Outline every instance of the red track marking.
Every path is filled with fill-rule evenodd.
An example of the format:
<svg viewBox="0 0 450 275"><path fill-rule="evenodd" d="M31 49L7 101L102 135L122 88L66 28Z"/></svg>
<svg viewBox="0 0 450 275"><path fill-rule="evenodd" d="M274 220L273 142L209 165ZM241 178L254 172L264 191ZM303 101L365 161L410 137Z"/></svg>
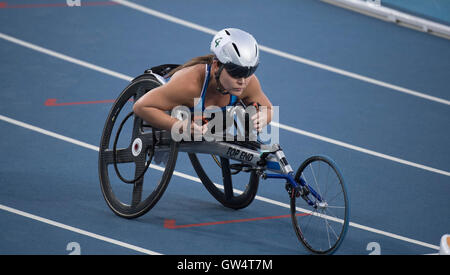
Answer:
<svg viewBox="0 0 450 275"><path fill-rule="evenodd" d="M57 103L57 99L47 99L44 104L46 106L62 106L77 105L96 104L109 103L113 103L116 101L114 100L106 100L92 101L74 102ZM133 102L132 98L131 100L130 98L129 102Z"/></svg>
<svg viewBox="0 0 450 275"><path fill-rule="evenodd" d="M57 99L47 99L44 104L46 105L44 106L59 106L78 105L93 104L108 103L112 103L116 100L107 100L93 101L75 102L57 103Z"/></svg>
<svg viewBox="0 0 450 275"><path fill-rule="evenodd" d="M69 7L65 1L62 1L62 3L51 3L47 4L43 3L39 4L24 4L12 5L8 5L7 2L0 2L0 8L14 8L18 9L23 8L39 8L60 7ZM82 1L80 2L81 6L101 6L118 5L118 3L109 1L88 2Z"/></svg>
<svg viewBox="0 0 450 275"><path fill-rule="evenodd" d="M207 226L212 225L225 224L234 223L245 222L254 221L265 220L283 218L287 218L292 216L290 214L288 215L275 216L267 217L252 218L244 219L233 220L223 221L211 222L194 224L180 225L176 225L176 221L172 219L165 219L164 223L164 227L170 229L186 228L191 227ZM302 213L298 213L297 216L307 216L310 214Z"/></svg>

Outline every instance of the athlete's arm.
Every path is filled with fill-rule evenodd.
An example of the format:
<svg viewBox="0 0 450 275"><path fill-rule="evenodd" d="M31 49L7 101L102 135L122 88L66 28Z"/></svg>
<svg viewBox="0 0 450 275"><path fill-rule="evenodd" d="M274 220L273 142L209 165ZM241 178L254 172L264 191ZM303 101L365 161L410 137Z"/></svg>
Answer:
<svg viewBox="0 0 450 275"><path fill-rule="evenodd" d="M269 124L272 118L273 112L272 108L272 104L262 90L260 83L256 75L252 75L249 81L249 83L245 90L243 94L243 99L244 103L249 104L254 102L261 104L260 111L255 114L251 118L254 124L254 128L261 132L262 128Z"/></svg>
<svg viewBox="0 0 450 275"><path fill-rule="evenodd" d="M169 82L148 92L135 102L133 109L134 113L154 127L170 131L175 123L179 122L179 120L164 112L174 109L177 106L182 106L193 107L194 103L193 99L200 96L200 92L202 84L202 77L198 65L181 70L174 74Z"/></svg>

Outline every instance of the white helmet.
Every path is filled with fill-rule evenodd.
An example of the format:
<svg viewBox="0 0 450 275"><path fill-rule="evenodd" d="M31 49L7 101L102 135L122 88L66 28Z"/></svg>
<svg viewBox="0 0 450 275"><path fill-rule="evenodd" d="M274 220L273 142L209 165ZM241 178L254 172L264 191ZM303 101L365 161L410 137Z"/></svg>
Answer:
<svg viewBox="0 0 450 275"><path fill-rule="evenodd" d="M236 78L243 77L248 77L254 73L259 63L259 48L255 38L250 34L237 28L227 28L220 31L216 34L211 42L210 48L217 58L224 66L224 67L231 76Z"/></svg>

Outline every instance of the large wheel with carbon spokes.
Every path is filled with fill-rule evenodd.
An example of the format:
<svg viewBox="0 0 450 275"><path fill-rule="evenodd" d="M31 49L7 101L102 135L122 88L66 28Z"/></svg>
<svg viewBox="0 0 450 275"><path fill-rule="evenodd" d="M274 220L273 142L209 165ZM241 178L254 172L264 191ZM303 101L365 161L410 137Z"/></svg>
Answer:
<svg viewBox="0 0 450 275"><path fill-rule="evenodd" d="M152 74L144 74L134 80L124 89L111 108L103 130L99 152L99 173L101 189L107 204L115 214L127 218L135 218L144 214L152 208L162 196L171 178L176 162L178 150L178 143L173 142L168 132L159 130L145 124L143 120L133 114L132 108L135 101L147 92L161 85Z"/></svg>
<svg viewBox="0 0 450 275"><path fill-rule="evenodd" d="M346 234L349 222L349 201L345 184L343 177L336 164L329 158L325 156L313 156L304 161L296 172L295 181L300 183L301 179L307 184L307 188L290 192L291 202L291 215L295 231L298 238L309 251L316 254L331 254L336 251L341 244ZM307 189L312 188L321 198L321 202ZM307 200L313 202L314 206L308 205Z"/></svg>
<svg viewBox="0 0 450 275"><path fill-rule="evenodd" d="M247 207L254 199L258 190L259 180L259 175L253 170L249 172L242 172L236 173L242 166L247 167L243 164L226 158L213 156L205 154L200 154L188 153L189 157L194 168L201 181L211 195L224 206L233 209L241 209ZM205 171L205 168L208 172L208 175ZM215 176L215 178L210 178Z"/></svg>

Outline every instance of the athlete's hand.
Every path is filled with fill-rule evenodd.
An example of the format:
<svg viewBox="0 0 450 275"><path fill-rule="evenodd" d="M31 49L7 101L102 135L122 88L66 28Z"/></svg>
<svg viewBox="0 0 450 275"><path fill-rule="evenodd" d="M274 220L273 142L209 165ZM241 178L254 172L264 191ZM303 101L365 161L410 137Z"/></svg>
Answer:
<svg viewBox="0 0 450 275"><path fill-rule="evenodd" d="M195 137L203 136L207 131L207 124L201 125L201 120L199 121L187 119L183 119L185 120L178 120L172 127L172 138L173 138L177 141L185 140L186 141L192 141L193 136L195 141L196 139Z"/></svg>
<svg viewBox="0 0 450 275"><path fill-rule="evenodd" d="M207 125L208 121L201 116L197 117L198 116L194 116L191 123L191 135L205 135L205 134L207 131Z"/></svg>
<svg viewBox="0 0 450 275"><path fill-rule="evenodd" d="M253 122L253 127L259 132L261 132L264 127L269 123L269 112L270 110L265 106L261 106L257 103L252 103L252 105L256 107L257 112L250 118Z"/></svg>

